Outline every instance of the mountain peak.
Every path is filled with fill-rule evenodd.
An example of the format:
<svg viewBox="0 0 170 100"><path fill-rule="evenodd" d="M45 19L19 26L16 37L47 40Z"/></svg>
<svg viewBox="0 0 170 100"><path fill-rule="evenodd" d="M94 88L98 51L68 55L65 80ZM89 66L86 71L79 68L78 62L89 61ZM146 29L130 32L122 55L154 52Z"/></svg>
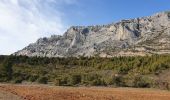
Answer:
<svg viewBox="0 0 170 100"><path fill-rule="evenodd" d="M166 12L157 13L152 16L125 20L122 20L119 22L106 25L84 26L73 26L68 29L64 34L65 35L61 36L55 35L48 38L41 38L35 43L31 44L27 47L15 53L15 55L39 56L44 57L44 56L49 57L61 57L76 56L74 57L81 56L93 56L98 55L102 57L123 56L147 55L154 54L170 53L170 45L169 47L170 39L170 12L166 10Z"/></svg>

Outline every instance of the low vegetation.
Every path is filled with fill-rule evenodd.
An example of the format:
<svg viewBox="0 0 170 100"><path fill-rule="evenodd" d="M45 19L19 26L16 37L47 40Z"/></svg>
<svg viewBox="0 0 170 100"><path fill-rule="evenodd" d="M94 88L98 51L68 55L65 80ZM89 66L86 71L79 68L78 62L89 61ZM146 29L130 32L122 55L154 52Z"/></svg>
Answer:
<svg viewBox="0 0 170 100"><path fill-rule="evenodd" d="M158 77L166 70L169 70L170 66L170 55L154 55L152 56L148 56L140 57L142 56L132 57L115 57L111 58L89 57L81 57L77 58L73 57L65 58L44 58L38 57L16 56L0 56L0 82L17 83L21 83L25 81L28 82L36 82L44 84L53 84L59 86L104 86L125 87L148 88L156 88L169 89L169 85L168 80L164 81Z"/></svg>

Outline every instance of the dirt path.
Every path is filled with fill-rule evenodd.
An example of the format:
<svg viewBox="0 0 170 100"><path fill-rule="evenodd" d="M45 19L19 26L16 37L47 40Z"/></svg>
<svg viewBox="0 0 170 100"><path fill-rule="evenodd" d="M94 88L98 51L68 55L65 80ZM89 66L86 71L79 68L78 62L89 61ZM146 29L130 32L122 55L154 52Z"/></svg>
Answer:
<svg viewBox="0 0 170 100"><path fill-rule="evenodd" d="M9 92L8 92L1 90L0 91L0 100L24 100L22 98Z"/></svg>
<svg viewBox="0 0 170 100"><path fill-rule="evenodd" d="M115 88L93 87L89 88L87 87L80 87L76 88L70 87L57 87L40 85L0 85L0 90L3 90L14 94L20 96L26 100L170 100L170 93L169 91L165 91L149 89L141 89L123 88ZM14 99L14 100L17 100L18 99ZM12 100L13 100L13 99L9 99Z"/></svg>

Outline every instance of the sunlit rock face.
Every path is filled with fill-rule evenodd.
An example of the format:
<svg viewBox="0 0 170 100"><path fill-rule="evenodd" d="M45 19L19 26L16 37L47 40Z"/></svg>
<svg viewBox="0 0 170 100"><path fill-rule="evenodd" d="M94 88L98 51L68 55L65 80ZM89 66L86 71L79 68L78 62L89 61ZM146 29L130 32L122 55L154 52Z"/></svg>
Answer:
<svg viewBox="0 0 170 100"><path fill-rule="evenodd" d="M125 56L147 55L154 54L161 54L170 53L170 12L161 12L163 13L158 13L152 16L133 19L125 20L123 20L117 23L113 23L108 25L88 26L74 26L67 30L63 35L63 36L54 35L48 38L42 38L38 39L35 43L31 44L23 49L13 54L18 55L36 56L47 57L68 57L72 56L76 57L81 56L95 56L97 55L102 57Z"/></svg>

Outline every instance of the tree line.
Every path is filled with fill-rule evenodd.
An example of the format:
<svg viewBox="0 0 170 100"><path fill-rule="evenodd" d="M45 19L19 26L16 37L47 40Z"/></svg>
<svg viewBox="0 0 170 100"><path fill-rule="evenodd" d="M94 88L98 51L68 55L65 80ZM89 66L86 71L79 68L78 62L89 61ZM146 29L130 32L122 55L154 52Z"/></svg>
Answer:
<svg viewBox="0 0 170 100"><path fill-rule="evenodd" d="M77 57L59 58L38 57L16 56L0 56L0 82L18 83L27 82L37 82L45 84L50 84L62 86L115 86L138 87L154 87L159 88L163 87L169 89L169 82L164 83L157 79L150 76L160 77L158 76L163 73L164 70L168 70L170 67L170 55L153 55L149 56L121 57L104 58L96 57L81 57L75 58ZM164 84L161 86L159 85Z"/></svg>

